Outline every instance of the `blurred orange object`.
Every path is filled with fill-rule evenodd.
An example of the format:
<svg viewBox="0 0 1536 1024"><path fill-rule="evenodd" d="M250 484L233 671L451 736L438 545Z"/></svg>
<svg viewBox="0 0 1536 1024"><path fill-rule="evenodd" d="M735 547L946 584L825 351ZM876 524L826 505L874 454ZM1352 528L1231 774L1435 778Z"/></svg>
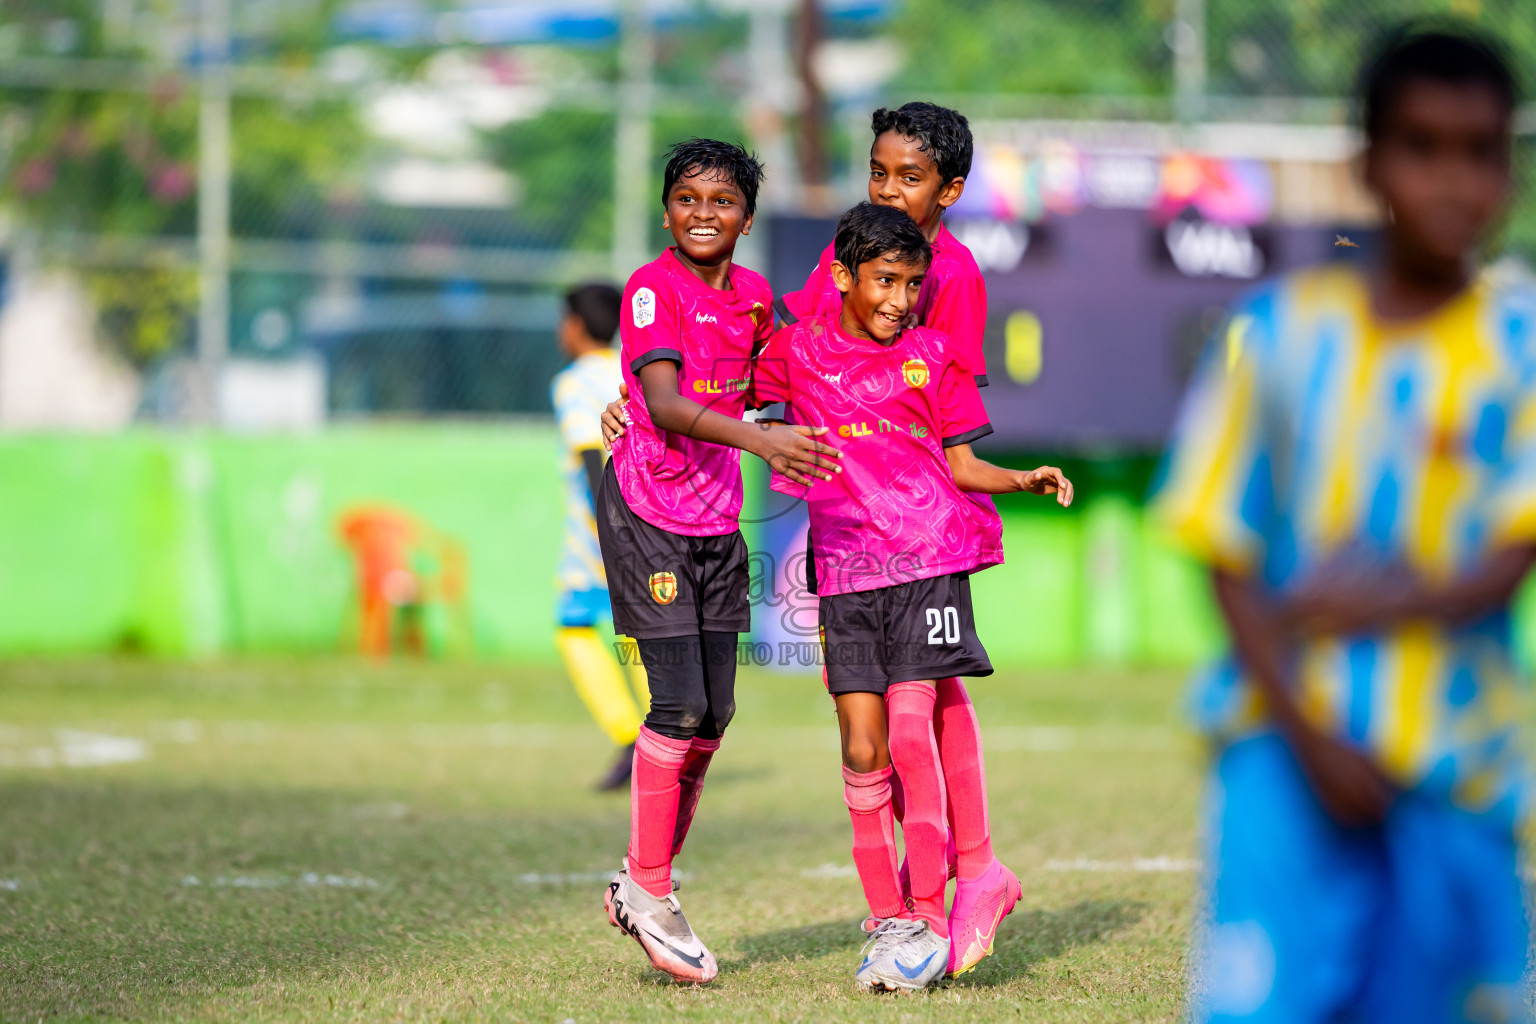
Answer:
<svg viewBox="0 0 1536 1024"><path fill-rule="evenodd" d="M467 605L467 558L462 545L403 510L385 505L356 505L343 511L337 518L338 535L355 560L359 614L357 643L360 654L382 658L398 648L415 655L425 655L428 645L424 618L431 605L441 605L463 640L469 641Z"/></svg>

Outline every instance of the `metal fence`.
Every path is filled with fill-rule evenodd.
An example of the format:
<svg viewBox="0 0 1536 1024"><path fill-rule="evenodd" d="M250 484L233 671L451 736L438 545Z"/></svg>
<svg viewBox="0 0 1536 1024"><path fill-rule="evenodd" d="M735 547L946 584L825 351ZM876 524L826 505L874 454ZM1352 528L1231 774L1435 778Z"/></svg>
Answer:
<svg viewBox="0 0 1536 1024"><path fill-rule="evenodd" d="M769 163L764 212L832 211L863 194L863 142L874 105L921 96L955 104L988 130L1053 122L1150 125L1190 134L1206 123L1319 126L1346 124L1353 72L1369 39L1407 14L1453 15L1480 22L1523 58L1536 57L1536 23L1518 0L821 0L587 0L565 4L542 0L362 0L316 4L287 0L20 0L0 6L0 155L10 316L29 314L7 331L0 316L0 426L45 343L63 345L71 329L134 384L126 416L147 420L248 422L367 416L544 413L549 380L561 361L553 340L562 286L593 277L620 278L662 244L654 191L665 146L692 133L748 140ZM1508 241L1517 252L1536 246L1536 214L1522 203ZM43 281L84 311L72 319L38 299Z"/></svg>

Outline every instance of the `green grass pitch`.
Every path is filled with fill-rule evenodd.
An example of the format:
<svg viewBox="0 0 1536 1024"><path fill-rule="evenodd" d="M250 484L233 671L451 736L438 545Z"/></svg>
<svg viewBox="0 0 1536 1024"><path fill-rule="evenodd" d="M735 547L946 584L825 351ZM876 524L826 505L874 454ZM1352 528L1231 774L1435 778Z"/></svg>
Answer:
<svg viewBox="0 0 1536 1024"><path fill-rule="evenodd" d="M864 905L851 860L831 707L816 678L743 670L736 721L713 768L680 869L684 907L722 965L718 982L704 990L674 986L646 966L637 945L607 925L600 896L628 837L628 799L589 790L612 754L556 669L503 666L325 661L195 665L129 661L0 662L0 1020L590 1021L1163 1021L1177 1019L1194 898L1199 749L1177 726L1178 677L1164 673L1003 673L972 685L985 732L995 849L1023 880L1024 899L1000 930L995 955L962 979L916 995L861 995L852 988Z"/></svg>

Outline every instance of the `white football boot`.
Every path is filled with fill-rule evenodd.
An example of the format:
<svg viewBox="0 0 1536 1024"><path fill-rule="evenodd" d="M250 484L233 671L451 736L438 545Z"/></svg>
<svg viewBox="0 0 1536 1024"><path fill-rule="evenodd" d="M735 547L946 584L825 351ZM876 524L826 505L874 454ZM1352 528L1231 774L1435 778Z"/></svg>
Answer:
<svg viewBox="0 0 1536 1024"><path fill-rule="evenodd" d="M948 965L950 941L937 935L926 921L892 918L880 921L865 946L865 957L856 972L855 982L861 990L913 991L924 988L944 974Z"/></svg>
<svg viewBox="0 0 1536 1024"><path fill-rule="evenodd" d="M633 937L646 953L653 967L679 981L702 984L712 981L719 972L714 957L693 932L684 915L674 891L663 898L656 897L631 880L626 867L620 869L608 886L603 902L611 924Z"/></svg>

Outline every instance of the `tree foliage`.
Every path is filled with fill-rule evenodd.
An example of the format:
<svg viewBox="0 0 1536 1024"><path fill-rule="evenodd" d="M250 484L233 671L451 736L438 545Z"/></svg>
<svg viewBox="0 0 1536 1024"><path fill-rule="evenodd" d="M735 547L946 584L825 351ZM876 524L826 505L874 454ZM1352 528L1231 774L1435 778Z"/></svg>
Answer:
<svg viewBox="0 0 1536 1024"><path fill-rule="evenodd" d="M197 220L199 98L195 67L165 64L152 23L116 35L96 0L26 0L0 5L0 45L13 56L58 58L62 70L81 60L121 60L121 88L72 88L67 78L0 90L0 115L11 139L0 195L15 221L36 237L46 253L52 240L89 244L94 238L192 236ZM230 225L237 236L273 236L286 211L322 201L348 185L367 150L366 137L353 102L335 97L293 101L273 97L237 96L231 103L232 168ZM196 299L190 268L129 269L95 267L84 272L86 286L97 302L104 336L132 361L140 364L176 347L185 339ZM318 57L332 4L279 6L256 57L289 67L306 67ZM133 67L164 66L147 87ZM142 18L169 15L153 4L140 6Z"/></svg>
<svg viewBox="0 0 1536 1024"><path fill-rule="evenodd" d="M1172 58L1163 38L1173 0L906 0L891 29L905 53L905 67L893 84L903 92L997 93L1117 95L1155 95L1168 92Z"/></svg>

